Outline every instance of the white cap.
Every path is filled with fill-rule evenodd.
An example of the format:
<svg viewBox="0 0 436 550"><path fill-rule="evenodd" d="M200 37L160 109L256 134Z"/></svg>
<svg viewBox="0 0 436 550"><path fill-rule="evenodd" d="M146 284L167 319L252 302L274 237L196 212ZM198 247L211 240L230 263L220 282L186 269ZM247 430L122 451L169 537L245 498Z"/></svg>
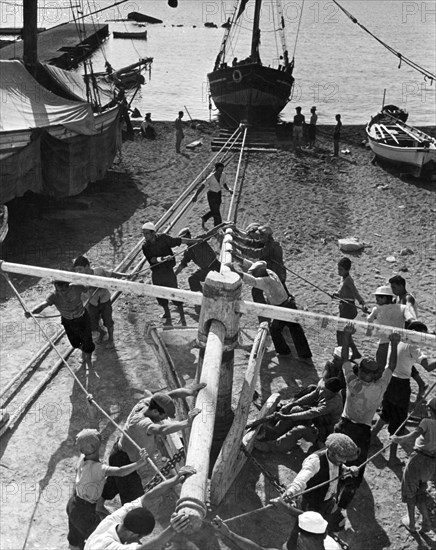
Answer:
<svg viewBox="0 0 436 550"><path fill-rule="evenodd" d="M155 225L151 222L147 222L143 224L142 229L143 230L156 231L156 229Z"/></svg>
<svg viewBox="0 0 436 550"><path fill-rule="evenodd" d="M299 527L305 531L316 534L325 534L328 523L321 514L312 511L308 511L298 516L298 523Z"/></svg>
<svg viewBox="0 0 436 550"><path fill-rule="evenodd" d="M267 263L264 261L256 261L250 266L247 272L251 274L256 272L259 270L266 270L267 268Z"/></svg>
<svg viewBox="0 0 436 550"><path fill-rule="evenodd" d="M377 295L383 295L395 297L395 295L392 290L391 286L387 285L383 285L383 286L378 287L374 293L372 294Z"/></svg>

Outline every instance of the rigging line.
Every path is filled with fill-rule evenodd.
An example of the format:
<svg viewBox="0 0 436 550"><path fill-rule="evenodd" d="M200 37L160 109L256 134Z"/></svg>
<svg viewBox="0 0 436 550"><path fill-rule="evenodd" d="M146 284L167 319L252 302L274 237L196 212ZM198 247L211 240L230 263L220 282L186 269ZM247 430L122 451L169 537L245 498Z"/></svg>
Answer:
<svg viewBox="0 0 436 550"><path fill-rule="evenodd" d="M296 36L294 46L293 54L292 56L294 60L296 52L296 51L299 35L302 18L303 13L304 9L304 0L302 0L300 15L298 24Z"/></svg>
<svg viewBox="0 0 436 550"><path fill-rule="evenodd" d="M10 279L7 273L2 272L3 275L13 291L25 311L29 313L46 339L49 341L53 349L75 380L78 386L84 393L89 403L96 407L98 411L102 413L121 433L124 436L133 444L139 452L142 448L133 440L131 436L127 434L95 400L91 394L89 394L87 390L63 356L60 352L50 336L45 331L42 326L29 309L16 288ZM164 481L166 479L155 464L150 457L147 457L147 462Z"/></svg>
<svg viewBox="0 0 436 550"><path fill-rule="evenodd" d="M351 21L356 24L376 40L393 54L397 56L400 60L398 68L400 68L402 62L403 62L419 72L425 77L423 78L429 78L433 82L436 78L436 74L432 73L409 58L403 55L392 47L379 38L358 21L355 17L338 3L337 0L332 0Z"/></svg>

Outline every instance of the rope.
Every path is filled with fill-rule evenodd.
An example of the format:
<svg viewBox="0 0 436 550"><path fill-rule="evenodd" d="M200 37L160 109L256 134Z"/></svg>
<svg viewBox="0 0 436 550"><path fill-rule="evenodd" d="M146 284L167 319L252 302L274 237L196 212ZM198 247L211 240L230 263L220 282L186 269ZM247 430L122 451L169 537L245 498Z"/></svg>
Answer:
<svg viewBox="0 0 436 550"><path fill-rule="evenodd" d="M84 393L88 402L96 407L98 411L104 415L106 419L110 421L135 447L138 451L142 449L104 410L94 399L92 395L88 393L87 389L81 382L73 370L64 358L53 341L43 328L42 326L31 312L23 300L7 274L3 272L3 275L8 283L25 311L29 313L37 325L41 332L48 341L53 349L57 354L62 362L66 367L75 380L79 387ZM147 462L156 472L164 480L166 479L161 473L150 457L147 457Z"/></svg>
<svg viewBox="0 0 436 550"><path fill-rule="evenodd" d="M415 62L403 55L392 47L379 38L375 35L363 25L349 12L338 3L337 0L333 0L333 3L337 5L341 10L352 22L356 24L368 34L376 40L389 51L393 54L397 56L400 60L398 68L401 68L402 61L403 62L422 74L425 80L429 78L432 83L436 78L435 74L422 67Z"/></svg>
<svg viewBox="0 0 436 550"><path fill-rule="evenodd" d="M302 0L302 2L299 20L297 30L296 36L293 53L293 59L295 59L295 56L297 45L299 35L300 27L302 19L304 4L304 0Z"/></svg>
<svg viewBox="0 0 436 550"><path fill-rule="evenodd" d="M334 481L341 479L344 475L340 474L332 478L308 489L299 492L292 496L293 500L308 493L330 484ZM245 448L241 444L241 450L252 460L254 464L258 466L264 474L268 473L267 477L270 482L272 477L276 481L272 484L277 488L279 487L283 488L283 486L271 473L266 471L259 463L257 460L252 457ZM243 514L229 518L224 522L234 521L258 512L267 510L276 506L273 504L269 504L264 506ZM384 451L391 446L393 442L391 441L380 450L370 457L363 463L359 467L359 469L363 467ZM404 421L392 435L396 435L405 425L418 405L416 402L413 408ZM436 381L426 392L423 398L424 401L436 385ZM278 489L281 494L285 491Z"/></svg>

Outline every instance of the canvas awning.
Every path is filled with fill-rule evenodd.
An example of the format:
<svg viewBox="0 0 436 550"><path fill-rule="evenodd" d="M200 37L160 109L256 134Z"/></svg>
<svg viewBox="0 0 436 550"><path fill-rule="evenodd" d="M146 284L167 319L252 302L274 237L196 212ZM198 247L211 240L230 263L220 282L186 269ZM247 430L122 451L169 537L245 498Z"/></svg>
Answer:
<svg viewBox="0 0 436 550"><path fill-rule="evenodd" d="M85 135L92 135L97 133L94 122L94 118L91 106L87 103L78 101L70 101L59 97L40 85L31 75L19 60L0 60L0 132L10 132L38 128L47 128L54 125L62 125L75 132Z"/></svg>

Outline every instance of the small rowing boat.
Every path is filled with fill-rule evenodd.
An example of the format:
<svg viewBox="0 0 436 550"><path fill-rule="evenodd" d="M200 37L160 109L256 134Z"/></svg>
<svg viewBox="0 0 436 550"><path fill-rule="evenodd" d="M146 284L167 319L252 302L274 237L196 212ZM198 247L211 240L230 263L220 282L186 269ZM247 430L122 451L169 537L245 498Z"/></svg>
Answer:
<svg viewBox="0 0 436 550"><path fill-rule="evenodd" d="M374 116L365 128L371 149L378 159L396 165L406 166L409 173L416 177L430 177L436 174L436 140L432 137L418 129L406 124L407 112L394 106L390 105L384 107L381 112Z"/></svg>
<svg viewBox="0 0 436 550"><path fill-rule="evenodd" d="M147 31L133 32L123 32L113 31L113 36L114 38L133 39L137 39L146 40L147 38Z"/></svg>

